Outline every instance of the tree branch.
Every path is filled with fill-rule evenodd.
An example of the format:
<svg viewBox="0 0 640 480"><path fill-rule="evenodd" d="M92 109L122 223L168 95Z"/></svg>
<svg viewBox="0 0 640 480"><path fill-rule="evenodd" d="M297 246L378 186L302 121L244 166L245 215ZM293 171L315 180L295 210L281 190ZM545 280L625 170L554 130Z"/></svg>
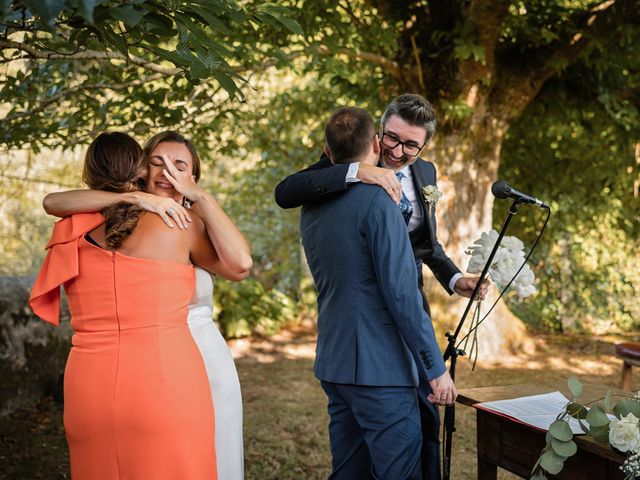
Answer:
<svg viewBox="0 0 640 480"><path fill-rule="evenodd" d="M83 84L70 87L61 91L55 95L43 101L36 107L30 110L11 114L4 118L5 121L18 119L26 116L30 116L43 110L53 104L63 100L72 94L80 91L89 90L120 90L145 84L163 78L164 75L158 73L145 78L125 83L113 84Z"/></svg>
<svg viewBox="0 0 640 480"><path fill-rule="evenodd" d="M528 62L527 68L515 71L508 62L503 62L498 72L498 79L496 83L501 87L494 92L494 104L506 106L507 110L500 112L503 117L512 118L520 114L529 103L538 93L546 81L553 77L557 72L557 65L565 64L569 65L576 62L580 56L594 40L605 36L613 31L626 20L633 18L637 19L636 0L605 0L585 13L581 12L571 19L568 24L582 25L582 29L570 38L553 42L550 52L548 47L532 57L540 60Z"/></svg>
<svg viewBox="0 0 640 480"><path fill-rule="evenodd" d="M65 60L76 61L95 60L99 61L118 60L132 63L153 72L168 76L176 76L184 71L180 68L168 68L134 55L126 56L118 52L86 50L67 54L40 50L20 42L0 39L0 49L14 49L25 53L29 58L47 60ZM344 49L333 51L321 44L316 50L320 55L343 54L355 59L382 66L387 69L390 74L396 78L400 76L400 70L397 63L381 55L368 52L361 52ZM240 65L224 69L226 72L238 74L249 71L264 71L278 64L283 59L271 58L257 65L247 66ZM291 61L299 57L308 55L308 51L301 50L289 54L284 57L285 61Z"/></svg>
<svg viewBox="0 0 640 480"><path fill-rule="evenodd" d="M183 70L179 68L167 68L139 57L132 55L126 56L118 52L88 50L67 54L55 52L39 50L23 43L7 40L0 40L0 48L7 49L15 49L26 53L30 58L46 60L69 60L74 61L95 60L99 61L118 60L132 63L151 71L165 75L172 76L180 74Z"/></svg>
<svg viewBox="0 0 640 480"><path fill-rule="evenodd" d="M400 68L398 63L381 55L368 52L357 51L346 49L331 50L328 46L320 45L314 48L317 53L324 56L342 54L354 59L366 62L386 68L389 74L396 78L400 77ZM229 69L233 73L256 72L263 71L276 65L282 59L270 59L260 64L248 67L244 66L236 66ZM285 56L285 60L292 61L298 58L310 55L309 49L292 52Z"/></svg>

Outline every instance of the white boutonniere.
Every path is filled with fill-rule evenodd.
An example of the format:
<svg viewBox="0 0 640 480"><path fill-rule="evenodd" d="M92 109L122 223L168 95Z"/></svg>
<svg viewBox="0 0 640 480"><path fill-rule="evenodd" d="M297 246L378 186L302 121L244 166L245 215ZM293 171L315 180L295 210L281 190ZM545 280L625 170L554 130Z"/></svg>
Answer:
<svg viewBox="0 0 640 480"><path fill-rule="evenodd" d="M434 185L427 185L422 188L423 197L428 206L429 214L432 214L435 206L439 201L443 195L441 191Z"/></svg>

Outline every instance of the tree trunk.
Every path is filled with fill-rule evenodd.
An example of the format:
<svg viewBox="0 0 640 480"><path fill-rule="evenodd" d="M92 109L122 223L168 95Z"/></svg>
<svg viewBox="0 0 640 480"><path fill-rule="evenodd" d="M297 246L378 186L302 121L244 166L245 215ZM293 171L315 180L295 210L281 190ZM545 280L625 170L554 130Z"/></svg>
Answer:
<svg viewBox="0 0 640 480"><path fill-rule="evenodd" d="M494 118L472 118L472 128L436 136L436 142L427 156L434 161L438 170L438 186L444 195L438 206L438 237L447 253L464 273L470 257L463 252L483 233L492 228L492 214L494 198L490 191L491 185L498 176L500 150L507 128L506 124ZM533 344L522 322L510 312L502 300L479 330L479 360L484 361L499 361L507 354L524 350L529 351ZM467 299L436 294L443 289L430 289L429 296L437 295L434 317L437 323L442 318L447 329L454 329L467 303ZM494 289L483 304L483 311L487 311L498 294ZM470 314L462 333L468 330L471 320ZM505 216L509 205L505 202Z"/></svg>

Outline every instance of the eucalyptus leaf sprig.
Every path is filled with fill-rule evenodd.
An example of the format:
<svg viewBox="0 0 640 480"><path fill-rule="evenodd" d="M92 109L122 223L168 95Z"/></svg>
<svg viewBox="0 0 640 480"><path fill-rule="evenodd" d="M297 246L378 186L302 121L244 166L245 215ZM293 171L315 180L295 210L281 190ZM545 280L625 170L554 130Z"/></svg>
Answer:
<svg viewBox="0 0 640 480"><path fill-rule="evenodd" d="M577 453L577 447L573 439L573 434L568 419L576 419L583 432L597 441L626 454L627 458L621 468L625 475L625 480L636 480L640 475L640 398L621 395L613 395L610 390L602 398L583 404L575 401L582 393L583 388L580 381L573 377L568 379L568 386L572 396L571 400L550 426L546 436L546 445L531 472L531 480L547 480L547 474L556 475L562 471L565 460ZM613 405L613 396L622 398ZM616 417L612 420L608 414L612 414Z"/></svg>

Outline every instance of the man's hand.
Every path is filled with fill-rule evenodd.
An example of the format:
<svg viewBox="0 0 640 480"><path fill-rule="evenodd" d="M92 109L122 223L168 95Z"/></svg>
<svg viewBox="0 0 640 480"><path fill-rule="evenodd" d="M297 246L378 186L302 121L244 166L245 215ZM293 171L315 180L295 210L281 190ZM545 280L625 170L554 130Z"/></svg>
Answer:
<svg viewBox="0 0 640 480"><path fill-rule="evenodd" d="M356 176L363 183L379 185L385 190L396 204L399 204L402 197L402 188L400 183L393 170L361 163L358 168L358 172Z"/></svg>
<svg viewBox="0 0 640 480"><path fill-rule="evenodd" d="M429 402L440 405L453 405L458 395L458 393L448 371L445 371L445 373L439 377L429 381L432 392L427 398Z"/></svg>
<svg viewBox="0 0 640 480"><path fill-rule="evenodd" d="M465 297L470 298L477 283L478 279L477 277L462 277L457 280L454 288L455 292L460 295ZM478 292L478 299L484 300L488 290L489 283L488 279L485 279L482 284Z"/></svg>

